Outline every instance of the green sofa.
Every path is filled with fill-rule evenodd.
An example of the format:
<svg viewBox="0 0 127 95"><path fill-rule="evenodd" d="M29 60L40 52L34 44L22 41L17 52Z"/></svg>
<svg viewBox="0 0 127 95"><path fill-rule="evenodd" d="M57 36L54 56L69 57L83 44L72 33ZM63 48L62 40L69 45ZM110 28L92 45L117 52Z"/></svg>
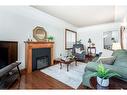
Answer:
<svg viewBox="0 0 127 95"><path fill-rule="evenodd" d="M104 63L105 68L111 69L110 70L115 72L121 75L121 77L116 77L127 82L127 50L117 50L113 52L112 56L116 57L115 61L114 61L113 65L105 64ZM90 74L98 70L97 69L99 63L97 62L90 62L88 63L87 64L85 68L85 73L83 75L83 81L82 81L84 86L91 87L90 83L89 82L90 79L87 77L87 74Z"/></svg>

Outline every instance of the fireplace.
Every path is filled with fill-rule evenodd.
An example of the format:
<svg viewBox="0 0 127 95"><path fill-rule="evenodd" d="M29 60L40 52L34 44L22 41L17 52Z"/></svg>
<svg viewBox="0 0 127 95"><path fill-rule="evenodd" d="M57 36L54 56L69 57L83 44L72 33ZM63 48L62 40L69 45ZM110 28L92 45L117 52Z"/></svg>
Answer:
<svg viewBox="0 0 127 95"><path fill-rule="evenodd" d="M51 59L50 48L39 48L35 49L32 49L32 71L44 68L50 66L51 62Z"/></svg>
<svg viewBox="0 0 127 95"><path fill-rule="evenodd" d="M30 41L26 41L25 44L25 61L26 69L27 73L30 73L35 70L47 67L48 66L53 65L53 61L54 55L53 50L54 52L53 46L54 48L54 42L40 42L42 41L36 42Z"/></svg>

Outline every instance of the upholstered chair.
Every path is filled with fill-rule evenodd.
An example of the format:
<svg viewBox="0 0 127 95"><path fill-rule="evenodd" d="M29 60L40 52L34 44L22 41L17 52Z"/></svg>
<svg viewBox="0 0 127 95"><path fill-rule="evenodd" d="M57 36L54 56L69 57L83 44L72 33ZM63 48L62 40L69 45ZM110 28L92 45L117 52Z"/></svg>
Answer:
<svg viewBox="0 0 127 95"><path fill-rule="evenodd" d="M84 45L82 44L74 44L72 50L72 54L78 59L76 60L81 60L81 61L85 60L85 56L86 52L84 48Z"/></svg>

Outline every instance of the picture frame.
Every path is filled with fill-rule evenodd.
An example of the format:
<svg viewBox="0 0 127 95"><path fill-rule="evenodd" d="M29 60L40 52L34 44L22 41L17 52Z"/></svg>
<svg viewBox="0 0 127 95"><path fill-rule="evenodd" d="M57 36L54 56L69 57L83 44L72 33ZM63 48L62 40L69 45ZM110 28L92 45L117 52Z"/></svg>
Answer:
<svg viewBox="0 0 127 95"><path fill-rule="evenodd" d="M65 29L65 50L67 50L72 49L74 44L76 44L77 40L77 32L74 31L69 29Z"/></svg>

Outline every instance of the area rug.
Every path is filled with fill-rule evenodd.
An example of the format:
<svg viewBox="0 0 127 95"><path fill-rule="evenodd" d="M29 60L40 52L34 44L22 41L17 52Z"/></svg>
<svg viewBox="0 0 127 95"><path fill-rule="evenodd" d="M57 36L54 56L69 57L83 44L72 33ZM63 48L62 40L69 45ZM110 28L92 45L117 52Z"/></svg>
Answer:
<svg viewBox="0 0 127 95"><path fill-rule="evenodd" d="M82 77L84 72L84 69L86 65L86 63L77 62L78 65L76 67L74 63L71 63L69 66L69 70L67 73L67 65L66 64L62 64L62 69L60 69L60 65L58 64L54 65L44 69L40 70L42 72L52 77L53 78L54 78L59 81L75 89L77 89L80 85L82 81Z"/></svg>

